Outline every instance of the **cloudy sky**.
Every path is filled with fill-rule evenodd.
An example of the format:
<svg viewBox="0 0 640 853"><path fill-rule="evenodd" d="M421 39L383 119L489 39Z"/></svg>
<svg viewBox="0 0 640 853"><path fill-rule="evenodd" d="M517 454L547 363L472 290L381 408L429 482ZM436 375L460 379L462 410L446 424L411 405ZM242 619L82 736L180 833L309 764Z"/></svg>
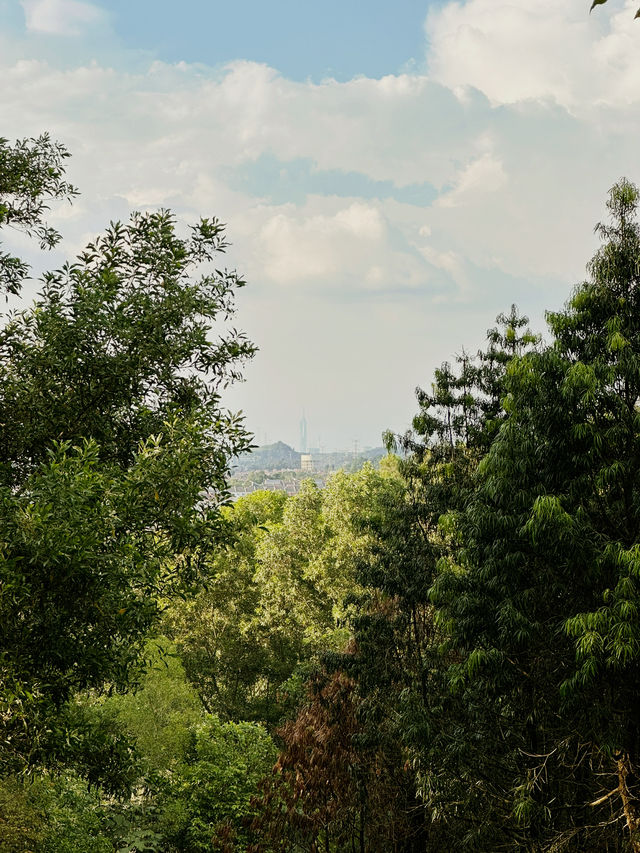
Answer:
<svg viewBox="0 0 640 853"><path fill-rule="evenodd" d="M379 444L383 429L404 430L414 412L414 386L429 384L434 367L457 352L478 349L496 314L515 302L542 330L544 309L561 307L596 246L592 226L603 217L607 190L622 175L640 182L640 21L632 21L638 1L611 0L588 15L588 0L467 0L463 2L327 0L320 5L293 0L181 0L0 0L0 135L13 139L49 131L73 152L68 175L83 193L73 206L55 211L51 221L66 235L62 250L45 260L50 266L77 252L113 219L125 219L131 210L170 206L184 223L213 214L228 224L228 265L242 271L249 283L239 299L238 323L261 348L242 383L227 396L230 407L243 410L259 443L280 439L297 446L301 413L306 412L310 443L328 449Z"/></svg>

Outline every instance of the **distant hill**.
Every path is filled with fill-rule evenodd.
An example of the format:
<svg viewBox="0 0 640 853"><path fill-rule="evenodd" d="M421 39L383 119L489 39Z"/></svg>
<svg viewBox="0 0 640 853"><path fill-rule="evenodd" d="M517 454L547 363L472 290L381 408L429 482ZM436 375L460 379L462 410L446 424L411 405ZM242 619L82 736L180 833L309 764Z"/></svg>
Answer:
<svg viewBox="0 0 640 853"><path fill-rule="evenodd" d="M283 442L279 441L275 443L256 448L249 454L244 454L236 460L233 468L237 471L253 471L260 470L264 471L289 469L298 470L301 466L301 454Z"/></svg>
<svg viewBox="0 0 640 853"><path fill-rule="evenodd" d="M244 454L235 461L234 472L300 470L301 466L301 454L283 442L279 441L275 443L255 448L251 453ZM366 461L377 462L387 454L383 446L366 451L362 451L356 455L350 452L337 452L327 453L311 452L313 463L313 470L320 472L336 470L343 468L350 470L358 470Z"/></svg>
<svg viewBox="0 0 640 853"><path fill-rule="evenodd" d="M365 462L376 463L386 455L387 451L382 447L360 451L356 454L349 452L312 453L314 470L321 471L331 471L342 469L351 472L359 470Z"/></svg>

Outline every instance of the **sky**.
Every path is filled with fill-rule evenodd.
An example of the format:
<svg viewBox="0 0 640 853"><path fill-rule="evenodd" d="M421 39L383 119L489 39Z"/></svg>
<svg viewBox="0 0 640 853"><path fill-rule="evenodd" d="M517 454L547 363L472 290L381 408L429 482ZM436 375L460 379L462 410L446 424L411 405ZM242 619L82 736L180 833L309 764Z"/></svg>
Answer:
<svg viewBox="0 0 640 853"><path fill-rule="evenodd" d="M322 4L289 1L147 0L0 0L0 135L14 140L48 131L72 152L67 175L82 191L73 205L53 209L49 220L65 235L62 245L43 260L19 236L2 234L4 242L34 260L34 269L53 268L77 253L114 219L126 220L132 210L171 207L182 228L202 216L215 216L227 224L227 263L249 282L239 295L236 323L260 347L242 382L227 393L227 406L243 413L259 444L281 440L298 447L301 414L307 418L309 444L328 450L379 445L383 430L405 431L416 409L415 387L429 387L435 367L463 350L477 351L498 314L515 302L536 330L544 331L544 310L561 308L598 245L593 226L606 216L607 191L622 175L640 183L640 21L633 21L637 1L612 0L589 15L585 0L462 0L326 1ZM36 280L24 288L27 300L39 289Z"/></svg>

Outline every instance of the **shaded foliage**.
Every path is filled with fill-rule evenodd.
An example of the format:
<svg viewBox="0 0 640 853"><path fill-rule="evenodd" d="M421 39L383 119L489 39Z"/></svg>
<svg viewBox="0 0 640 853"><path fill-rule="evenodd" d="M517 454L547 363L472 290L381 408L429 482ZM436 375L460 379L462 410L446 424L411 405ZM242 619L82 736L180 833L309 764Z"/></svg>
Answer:
<svg viewBox="0 0 640 853"><path fill-rule="evenodd" d="M412 797L412 788L398 755L387 755L381 748L373 749L367 745L364 729L359 718L359 702L355 682L343 673L337 672L329 676L319 673L309 682L307 702L294 720L289 721L277 731L284 743L271 777L265 781L262 797L254 801L259 813L252 827L261 840L248 848L251 853L266 851L304 851L308 853L349 850L361 853L383 849L392 852L419 850L421 829L411 825L411 813L416 804Z"/></svg>

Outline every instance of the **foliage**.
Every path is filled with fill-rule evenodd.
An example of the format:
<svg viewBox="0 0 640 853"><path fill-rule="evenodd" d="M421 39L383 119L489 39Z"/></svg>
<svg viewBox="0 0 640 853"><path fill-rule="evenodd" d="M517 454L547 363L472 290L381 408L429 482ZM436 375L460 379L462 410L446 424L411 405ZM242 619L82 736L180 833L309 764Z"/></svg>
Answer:
<svg viewBox="0 0 640 853"><path fill-rule="evenodd" d="M134 798L120 810L114 810L113 818L119 827L122 849L188 851L211 850L211 840L216 833L240 843L247 838L246 823L253 814L249 799L258 790L258 781L268 772L275 759L277 749L262 726L243 722L238 724L221 722L218 717L203 713L197 694L186 679L184 670L172 644L164 637L149 643L147 650L149 664L138 691L101 700L103 712L114 714L129 736L135 739L143 772L144 801L139 805Z"/></svg>
<svg viewBox="0 0 640 853"><path fill-rule="evenodd" d="M638 384L638 271L640 235L634 216L638 196L636 188L624 180L613 188L608 202L613 224L598 227L604 243L590 265L591 280L577 288L565 311L547 315L555 339L549 347L512 361L506 380L507 419L480 468L472 497L458 524L465 545L458 564L450 561L436 581L432 595L459 658L449 668L450 684L473 714L467 717L464 732L466 774L476 774L481 759L485 790L480 802L493 810L502 845L517 849L532 842L572 850L609 849L608 844L622 844L617 818L623 816L636 850L639 800L632 780L640 753L636 713L638 696L636 603L634 547L639 535L637 485L639 451L637 418ZM467 760L478 737L493 748Z"/></svg>
<svg viewBox="0 0 640 853"><path fill-rule="evenodd" d="M137 677L144 638L160 616L159 598L192 589L209 571L203 554L226 536L218 507L228 499L226 484L230 459L250 444L240 419L222 409L219 392L239 375L240 364L255 351L241 333L220 327L232 317L235 291L245 283L236 274L210 268L225 245L222 225L215 220L201 220L186 239L178 236L170 212L133 215L128 225L115 223L71 264L44 276L43 293L32 307L9 316L0 334L0 491L2 539L0 570L0 772L24 771L34 766L69 762L83 768L90 738L73 735L74 712L64 710L65 704L79 689L124 688ZM34 192L46 199L47 186L34 183ZM111 746L124 757L128 747ZM216 326L220 333L216 341L209 335Z"/></svg>
<svg viewBox="0 0 640 853"><path fill-rule="evenodd" d="M148 643L145 649L146 668L138 688L121 695L115 694L109 697L86 697L101 714L117 719L120 728L132 738L140 757L141 771L146 776L169 771L183 758L191 737L190 732L202 719L202 709L196 692L186 679L184 669L173 645L167 638L161 636Z"/></svg>
<svg viewBox="0 0 640 853"><path fill-rule="evenodd" d="M37 138L18 140L12 147L5 138L0 138L0 227L9 226L37 239L41 249L52 248L62 238L56 230L42 220L52 199L65 199L70 201L78 193L74 186L65 181L65 161L70 155L64 146L51 140L47 133ZM0 251L0 289L7 294L17 295L28 272L28 266L22 259Z"/></svg>
<svg viewBox="0 0 640 853"><path fill-rule="evenodd" d="M278 668L276 653L271 650L268 627L261 624L258 615L262 591L254 580L257 547L272 525L280 522L286 497L280 493L259 492L240 500L224 512L235 542L230 549L211 554L211 580L204 591L187 601L178 603L169 609L165 617L167 629L175 641L183 664L205 708L228 719L260 719L268 716L278 683L268 676ZM288 668L283 678L291 674Z"/></svg>
<svg viewBox="0 0 640 853"><path fill-rule="evenodd" d="M0 852L5 853L24 853L29 850L35 853L112 853L113 847L109 835L107 813L96 791L89 791L86 782L75 775L67 773L53 778L46 776L34 780L26 781L10 777L0 782Z"/></svg>
<svg viewBox="0 0 640 853"><path fill-rule="evenodd" d="M411 789L397 755L390 756L365 746L364 730L359 719L359 702L354 681L343 673L337 672L330 676L318 674L308 684L308 699L295 720L288 721L278 732L284 743L271 777L265 780L262 796L254 801L260 812L252 825L260 840L248 848L253 853L268 851L304 851L314 853L321 849L329 851L356 850L362 853L384 849L396 853L421 848L409 846L406 841L416 834L409 815L416 804L411 801ZM421 843L418 836L411 840Z"/></svg>
<svg viewBox="0 0 640 853"><path fill-rule="evenodd" d="M104 789L88 788L86 781L73 773L37 776L27 783L7 778L0 786L0 820L10 821L11 831L4 834L8 851L22 852L33 842L33 853L108 853L160 853L220 849L233 844L243 850L252 838L248 826L255 813L249 800L258 791L258 781L268 772L276 758L276 747L262 727L250 723L228 724L204 713L168 640L161 638L147 644L148 665L137 691L111 696L83 695L80 706L86 714L122 733L136 746L138 758L137 776L132 782L133 795L119 798L104 797ZM97 767L102 756L94 755Z"/></svg>
<svg viewBox="0 0 640 853"><path fill-rule="evenodd" d="M0 853L24 853L35 848L41 840L44 834L44 812L35 799L29 786L16 779L3 779L0 783Z"/></svg>
<svg viewBox="0 0 640 853"><path fill-rule="evenodd" d="M58 778L51 780L45 778L34 784L39 800L43 804L46 821L46 830L43 840L37 848L37 853L112 853L113 847L108 835L107 811L101 802L97 792L88 790L86 782L73 774L64 774Z"/></svg>
<svg viewBox="0 0 640 853"><path fill-rule="evenodd" d="M228 719L260 720L274 725L298 698L302 677L323 650L341 648L348 639L348 631L338 623L345 615L341 604L346 593L353 591L353 555L359 546L342 521L354 501L359 482L374 474L370 466L364 473L351 477L336 475L324 492L307 480L297 496L287 499L281 493L259 492L238 500L226 515L236 541L231 549L212 555L212 579L206 591L170 609L167 622L188 675L198 692L206 709Z"/></svg>
<svg viewBox="0 0 640 853"><path fill-rule="evenodd" d="M442 364L429 391L417 389L418 411L410 431L387 441L399 454L354 473L336 472L322 490L307 479L296 497L260 491L227 506L229 461L250 443L240 420L222 409L220 395L254 347L228 325L240 278L210 267L225 246L221 224L204 220L182 239L169 212L133 216L128 225L115 224L72 264L47 275L36 305L7 318L0 339L0 853L236 851L481 851L640 851L640 622L640 234L637 187L622 179L609 194L610 223L597 227L602 244L564 310L547 315L552 340L544 347L514 306L489 330L487 350ZM63 180L66 152L44 137L10 146L0 139L0 225L14 224L51 246L59 236L41 221L48 201L75 193ZM4 255L4 289L16 293L27 268Z"/></svg>
<svg viewBox="0 0 640 853"><path fill-rule="evenodd" d="M396 835L397 849L448 849L467 835L469 819L479 827L485 825L482 807L476 807L478 777L464 778L455 754L456 729L468 725L470 737L475 723L471 709L451 693L444 674L457 653L449 647L447 625L436 617L430 590L441 569L461 551L460 519L474 490L475 470L506 418L501 405L507 366L515 356L539 341L513 306L510 313L498 316L498 326L488 332L489 347L474 358L463 352L457 359L457 370L446 363L437 371L430 394L418 388L419 413L414 419L412 431L398 438L389 437L389 444L399 444L404 454L396 461L397 474L349 516L349 520L369 536L369 550L361 555L356 576L363 589L351 622L357 643L353 655L334 660L334 665L344 667L356 679L360 693L359 716L367 746L403 761L404 774L396 803L406 802L405 833ZM492 840L484 838L485 849L491 849ZM490 741L481 744L491 754Z"/></svg>
<svg viewBox="0 0 640 853"><path fill-rule="evenodd" d="M543 348L513 308L489 334L489 349L474 359L462 353L456 370L445 364L437 373L431 393L419 392L420 411L409 434L397 440L405 453L393 475L341 507L333 521L355 545L347 560L354 585L349 614L355 640L346 654L324 654L332 675L311 682L307 704L280 732L285 746L261 802L259 849L367 849L385 835L377 825L379 807L395 830L385 849L579 851L640 850L639 727L637 548L639 530L640 390L640 230L635 219L638 191L622 180L609 195L612 223L598 228L604 244L589 266L591 280L577 288L565 311L547 315L554 340ZM329 577L330 565L340 565L340 550L330 536L313 565L318 578ZM384 793L377 799L365 768L376 766ZM332 527L325 495L322 520Z"/></svg>
<svg viewBox="0 0 640 853"><path fill-rule="evenodd" d="M158 796L158 811L157 828L174 849L191 853L211 850L212 838L216 835L220 840L220 846L235 844L238 850L244 849L250 838L247 823L256 812L250 804L251 797L257 790L260 779L269 771L276 757L276 749L266 730L259 725L247 722L222 722L215 716L207 715L191 732L191 741L181 764L165 786L160 785Z"/></svg>

